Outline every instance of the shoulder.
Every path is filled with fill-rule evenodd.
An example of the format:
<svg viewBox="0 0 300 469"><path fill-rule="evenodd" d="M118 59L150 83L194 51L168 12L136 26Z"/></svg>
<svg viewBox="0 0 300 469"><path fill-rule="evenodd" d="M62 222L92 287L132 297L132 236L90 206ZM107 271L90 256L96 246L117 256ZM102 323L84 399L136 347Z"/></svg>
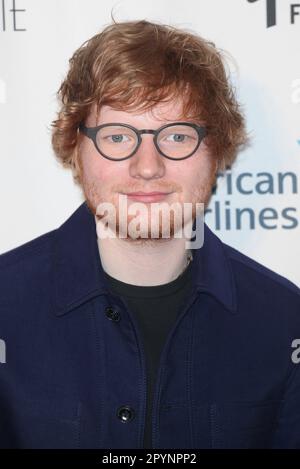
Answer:
<svg viewBox="0 0 300 469"><path fill-rule="evenodd" d="M18 268L18 264L27 260L32 262L36 259L39 259L39 257L42 252L46 253L50 251L52 242L54 235L57 230L52 230L37 237L4 253L0 254L0 272L4 270Z"/></svg>
<svg viewBox="0 0 300 469"><path fill-rule="evenodd" d="M56 230L52 230L33 239L0 255L0 311L2 314L5 309L12 311L16 305L25 305L30 295L32 299L37 299L44 285L49 285L51 278L51 272L53 261L52 247L54 235Z"/></svg>
<svg viewBox="0 0 300 469"><path fill-rule="evenodd" d="M234 248L224 243L222 243L228 261L233 272L236 285L240 295L242 295L249 301L254 303L259 301L266 305L273 305L274 309L285 306L286 310L289 304L300 318L300 288L290 280L276 272L270 269Z"/></svg>

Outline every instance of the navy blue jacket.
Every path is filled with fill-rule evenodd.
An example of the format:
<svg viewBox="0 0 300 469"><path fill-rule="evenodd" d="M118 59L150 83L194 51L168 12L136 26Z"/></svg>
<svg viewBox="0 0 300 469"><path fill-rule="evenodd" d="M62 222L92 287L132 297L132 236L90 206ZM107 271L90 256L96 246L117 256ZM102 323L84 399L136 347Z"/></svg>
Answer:
<svg viewBox="0 0 300 469"><path fill-rule="evenodd" d="M145 358L141 336L134 318L120 297L114 296L108 292L98 250L94 217L85 202L60 227L5 253L0 256L0 337L6 347L5 363L0 363L0 448L142 448L145 421L146 389ZM300 339L300 290L292 283L224 243L205 225L204 247L193 252L193 291L170 332L162 353L154 397L152 440L154 448L300 448L300 365L292 357L294 339Z"/></svg>

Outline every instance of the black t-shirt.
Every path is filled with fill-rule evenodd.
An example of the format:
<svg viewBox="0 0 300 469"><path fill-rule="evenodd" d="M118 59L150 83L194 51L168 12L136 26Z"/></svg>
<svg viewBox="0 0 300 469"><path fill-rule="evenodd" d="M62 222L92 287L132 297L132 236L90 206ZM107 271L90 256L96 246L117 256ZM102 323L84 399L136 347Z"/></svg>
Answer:
<svg viewBox="0 0 300 469"><path fill-rule="evenodd" d="M161 353L168 334L180 310L189 294L191 286L191 271L192 261L183 273L169 283L155 286L140 286L124 283L110 276L105 271L105 275L109 283L111 292L123 298L129 309L135 316L143 338L146 357L147 379L147 398L146 417L144 439L144 448L152 448L151 438L152 426L152 408L153 392Z"/></svg>

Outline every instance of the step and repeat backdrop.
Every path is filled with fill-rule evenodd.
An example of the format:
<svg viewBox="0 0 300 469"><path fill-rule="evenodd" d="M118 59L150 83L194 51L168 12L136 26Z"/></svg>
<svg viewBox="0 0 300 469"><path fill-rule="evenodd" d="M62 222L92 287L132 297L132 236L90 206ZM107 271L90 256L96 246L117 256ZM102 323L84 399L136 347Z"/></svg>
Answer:
<svg viewBox="0 0 300 469"><path fill-rule="evenodd" d="M0 0L0 236L0 254L59 226L77 207L83 200L79 188L75 186L70 172L61 168L54 156L51 146L51 123L58 108L56 93L67 71L69 58L81 44L111 22L111 12L117 21L144 19L168 24L194 32L214 42L226 55L232 83L243 106L252 140L251 146L242 152L234 166L225 173L219 174L218 183L206 214L206 222L223 241L291 280L300 286L300 196L300 3L295 0L155 0L148 2L121 0Z"/></svg>

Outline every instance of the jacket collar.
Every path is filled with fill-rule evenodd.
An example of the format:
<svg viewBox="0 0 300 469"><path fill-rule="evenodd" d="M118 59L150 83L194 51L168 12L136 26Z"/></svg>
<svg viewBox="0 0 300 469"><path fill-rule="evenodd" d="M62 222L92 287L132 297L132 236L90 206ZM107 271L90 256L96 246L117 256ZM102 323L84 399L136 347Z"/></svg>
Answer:
<svg viewBox="0 0 300 469"><path fill-rule="evenodd" d="M53 300L54 313L58 316L68 313L87 301L101 294L109 294L107 282L103 270L98 249L95 218L85 201L77 209L58 229L54 231L52 279L54 295ZM199 291L204 291L213 296L229 310L233 312L236 311L236 297L234 277L221 240L204 223L204 243L201 249L193 249L193 259L192 274L193 282Z"/></svg>

